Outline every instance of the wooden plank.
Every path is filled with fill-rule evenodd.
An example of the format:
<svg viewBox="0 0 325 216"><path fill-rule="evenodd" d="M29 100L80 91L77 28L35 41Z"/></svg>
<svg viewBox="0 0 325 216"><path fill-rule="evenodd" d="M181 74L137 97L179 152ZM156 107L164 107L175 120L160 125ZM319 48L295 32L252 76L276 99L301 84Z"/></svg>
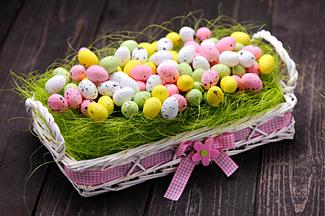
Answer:
<svg viewBox="0 0 325 216"><path fill-rule="evenodd" d="M324 174L325 164L325 150L324 146L325 128L325 103L324 99L325 83L324 66L323 62L325 45L319 41L321 41L325 32L324 28L325 18L325 1L279 1L279 0L274 2L274 15L272 20L273 26L273 33L278 36L285 46L289 48L290 54L298 65L299 79L296 94L298 98L298 103L295 109L294 114L296 121L296 133L295 140L290 142L282 142L276 145L267 146L263 149L262 160L261 173L258 179L256 211L256 215L325 215L325 178Z"/></svg>
<svg viewBox="0 0 325 216"><path fill-rule="evenodd" d="M0 53L1 89L7 89L11 87L9 70L25 73L36 69L43 70L58 57L63 57L68 48L66 41L69 36L79 39L73 41L73 46L80 46L80 44L87 44L95 31L105 1L97 1L91 4L86 1L47 1L35 0L26 2L10 31L5 42L2 47ZM2 192L0 196L0 207L1 211L9 215L22 215L26 214L23 198L25 179L29 170L29 158L32 152L40 146L40 142L27 131L28 125L27 120L12 121L8 124L8 119L19 116L26 116L24 107L24 103L17 103L21 99L12 93L5 91L1 91L1 97L3 101L1 105L2 117L0 124L0 134L1 140L0 147L0 168L1 176L5 177L0 179L0 184L2 188ZM32 176L27 187L26 195L27 205L29 209L33 209L35 203L45 175L45 169L42 169ZM42 158L44 151L36 155L32 160L42 164Z"/></svg>

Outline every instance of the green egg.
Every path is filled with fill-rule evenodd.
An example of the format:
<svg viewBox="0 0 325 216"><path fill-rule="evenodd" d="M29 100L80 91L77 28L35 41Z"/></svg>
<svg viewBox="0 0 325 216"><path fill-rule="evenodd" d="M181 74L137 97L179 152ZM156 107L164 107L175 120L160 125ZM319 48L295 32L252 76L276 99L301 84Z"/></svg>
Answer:
<svg viewBox="0 0 325 216"><path fill-rule="evenodd" d="M57 67L59 68L55 68L52 73L54 75L52 76L58 75L62 75L66 78L66 82L69 83L70 81L70 75L69 70L68 72L65 68L61 67Z"/></svg>
<svg viewBox="0 0 325 216"><path fill-rule="evenodd" d="M235 51L239 51L245 46L241 43L237 42L235 46L234 52Z"/></svg>
<svg viewBox="0 0 325 216"><path fill-rule="evenodd" d="M216 44L219 40L219 39L215 37L211 37L210 40L211 40Z"/></svg>
<svg viewBox="0 0 325 216"><path fill-rule="evenodd" d="M208 104L207 97L207 92L206 90L203 94L203 102L207 104Z"/></svg>
<svg viewBox="0 0 325 216"><path fill-rule="evenodd" d="M195 80L193 81L200 82L201 82L201 77L204 71L204 70L199 68L199 69L194 70L193 74L192 72L192 78Z"/></svg>
<svg viewBox="0 0 325 216"><path fill-rule="evenodd" d="M239 76L240 78L244 73L245 75L246 71L244 67L240 65L237 65L233 67L232 70L232 74L235 75Z"/></svg>
<svg viewBox="0 0 325 216"><path fill-rule="evenodd" d="M217 64L211 67L213 68L210 68L218 72L219 75L219 79L221 79L225 76L230 76L231 72L230 66L229 68L227 65L223 64Z"/></svg>
<svg viewBox="0 0 325 216"><path fill-rule="evenodd" d="M201 85L201 82L194 82L194 87L192 88L196 89L200 90L199 91L203 93L204 91L204 90Z"/></svg>
<svg viewBox="0 0 325 216"><path fill-rule="evenodd" d="M186 98L186 99L189 105L192 106L199 106L202 101L202 93L197 89L193 89L188 92L187 91Z"/></svg>
<svg viewBox="0 0 325 216"><path fill-rule="evenodd" d="M143 108L144 104L147 99L151 97L151 94L149 92L145 91L141 91L137 93L136 93L133 100L139 107L139 108Z"/></svg>
<svg viewBox="0 0 325 216"><path fill-rule="evenodd" d="M117 57L113 56L109 56L105 57L99 61L99 66L100 66L106 69L108 71L106 72L112 73L116 71L119 65L119 62Z"/></svg>
<svg viewBox="0 0 325 216"><path fill-rule="evenodd" d="M123 44L119 45L122 47L126 47L130 50L131 54L134 48L135 49L138 45L138 43L134 40L127 40L121 43Z"/></svg>
<svg viewBox="0 0 325 216"><path fill-rule="evenodd" d="M131 118L132 116L133 115L139 112L139 108L137 104L133 101L128 101L124 103L123 104L121 108L122 114L127 118Z"/></svg>
<svg viewBox="0 0 325 216"><path fill-rule="evenodd" d="M183 62L184 63L180 63L178 66L178 68L180 75L192 75L193 71L191 66L187 63Z"/></svg>
<svg viewBox="0 0 325 216"><path fill-rule="evenodd" d="M64 93L67 89L72 88L78 89L78 85L77 85L74 83L69 83L67 84L66 84L64 88Z"/></svg>

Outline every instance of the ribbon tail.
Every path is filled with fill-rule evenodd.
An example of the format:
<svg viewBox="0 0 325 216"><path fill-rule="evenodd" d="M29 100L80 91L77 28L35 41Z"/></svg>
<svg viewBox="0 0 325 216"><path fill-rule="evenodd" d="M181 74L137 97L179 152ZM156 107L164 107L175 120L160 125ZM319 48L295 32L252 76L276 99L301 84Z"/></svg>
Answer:
<svg viewBox="0 0 325 216"><path fill-rule="evenodd" d="M195 164L192 160L191 158L192 154L189 154L187 157L183 158L177 169L169 186L164 196L166 198L175 201L177 201L180 197L185 188L186 185L190 177L195 166Z"/></svg>
<svg viewBox="0 0 325 216"><path fill-rule="evenodd" d="M228 177L234 173L237 169L239 167L225 152L221 151L220 150L220 154L214 160L214 161L222 170L227 176Z"/></svg>

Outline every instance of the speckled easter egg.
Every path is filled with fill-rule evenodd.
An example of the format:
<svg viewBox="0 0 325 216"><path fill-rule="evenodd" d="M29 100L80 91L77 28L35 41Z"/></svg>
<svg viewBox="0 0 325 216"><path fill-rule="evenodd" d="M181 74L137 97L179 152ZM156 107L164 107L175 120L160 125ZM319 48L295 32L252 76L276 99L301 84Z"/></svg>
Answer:
<svg viewBox="0 0 325 216"><path fill-rule="evenodd" d="M194 79L189 75L183 75L179 77L177 81L177 86L179 90L183 92L187 92L193 88L194 86Z"/></svg>
<svg viewBox="0 0 325 216"><path fill-rule="evenodd" d="M199 106L201 104L202 100L202 93L197 89L191 89L190 91L186 93L186 99L188 103L188 105L193 106Z"/></svg>
<svg viewBox="0 0 325 216"><path fill-rule="evenodd" d="M131 53L129 49L126 47L119 47L116 51L114 55L118 60L119 66L123 66L129 61L131 57Z"/></svg>
<svg viewBox="0 0 325 216"><path fill-rule="evenodd" d="M206 90L210 89L211 87L217 85L218 81L219 81L219 77L218 72L214 71L216 70L209 69L209 70L204 71L201 78L201 83L202 87Z"/></svg>
<svg viewBox="0 0 325 216"><path fill-rule="evenodd" d="M195 49L196 54L198 51L199 53L200 48L200 44L194 41L188 41L184 43L184 46L193 46Z"/></svg>
<svg viewBox="0 0 325 216"><path fill-rule="evenodd" d="M59 68L55 68L52 73L54 75L52 76L59 75L63 75L66 79L67 84L69 81L70 83L70 74L66 69L62 67L57 67Z"/></svg>
<svg viewBox="0 0 325 216"><path fill-rule="evenodd" d="M146 118L150 119L154 119L159 114L161 109L162 103L159 99L155 97L151 97L146 100L143 107L143 113Z"/></svg>
<svg viewBox="0 0 325 216"><path fill-rule="evenodd" d="M123 77L120 82L120 84L121 88L128 87L132 89L133 89L134 93L137 93L140 89L136 81L130 77Z"/></svg>
<svg viewBox="0 0 325 216"><path fill-rule="evenodd" d="M84 48L84 47L80 49L79 49L77 57L80 64L87 68L93 65L99 64L98 63L98 59L96 55L90 50L88 48Z"/></svg>
<svg viewBox="0 0 325 216"><path fill-rule="evenodd" d="M211 69L217 71L219 75L219 77L220 79L224 77L224 76L228 76L231 74L231 70L230 67L224 64L217 64L213 66L212 65Z"/></svg>
<svg viewBox="0 0 325 216"><path fill-rule="evenodd" d="M138 45L139 48L143 48L146 49L146 50L148 54L148 56L152 55L156 50L154 46L152 44L145 42L143 42L139 44Z"/></svg>
<svg viewBox="0 0 325 216"><path fill-rule="evenodd" d="M132 54L132 59L140 61L141 63L145 63L148 59L148 53L146 49L140 47L136 47L138 48L133 49Z"/></svg>
<svg viewBox="0 0 325 216"><path fill-rule="evenodd" d="M161 78L163 80L167 83L176 83L177 80L179 76L178 67L174 65L168 64L162 64L158 66L157 71L158 74Z"/></svg>
<svg viewBox="0 0 325 216"><path fill-rule="evenodd" d="M136 47L137 49L138 43L134 40L127 40L123 42L122 43L120 46L120 47L124 47L128 48L131 53Z"/></svg>
<svg viewBox="0 0 325 216"><path fill-rule="evenodd" d="M154 74L158 73L157 72L157 67L153 62L149 61L150 62L147 62L144 64L150 67L151 67L153 75Z"/></svg>
<svg viewBox="0 0 325 216"><path fill-rule="evenodd" d="M123 77L129 77L126 73L122 72L118 72L120 71L116 72L115 72L110 75L110 81L114 81L118 83L120 83Z"/></svg>
<svg viewBox="0 0 325 216"><path fill-rule="evenodd" d="M69 83L65 85L63 92L66 92L69 88L73 88L78 89L78 85L74 83Z"/></svg>
<svg viewBox="0 0 325 216"><path fill-rule="evenodd" d="M165 119L171 120L176 118L179 111L179 105L177 99L174 97L168 97L164 102L162 105L161 110L161 116Z"/></svg>
<svg viewBox="0 0 325 216"><path fill-rule="evenodd" d="M221 39L216 43L216 46L220 53L224 52L225 51L231 51L235 49L236 42L234 38L230 37L225 37Z"/></svg>
<svg viewBox="0 0 325 216"><path fill-rule="evenodd" d="M201 42L201 46L204 45L202 46L209 45L214 45L215 47L216 44L213 39L209 38L210 39L206 39Z"/></svg>
<svg viewBox="0 0 325 216"><path fill-rule="evenodd" d="M134 93L133 89L128 87L124 87L116 91L113 96L113 100L116 106L121 106L127 101L131 101L134 95Z"/></svg>
<svg viewBox="0 0 325 216"><path fill-rule="evenodd" d="M219 55L220 55L219 51L216 47L215 45L207 44L205 45L201 45L199 54L201 55L207 59L211 64L215 64L219 62Z"/></svg>
<svg viewBox="0 0 325 216"><path fill-rule="evenodd" d="M167 34L166 37L167 38L171 40L173 44L173 47L178 47L182 42L181 38L179 34L175 32L171 32Z"/></svg>
<svg viewBox="0 0 325 216"><path fill-rule="evenodd" d="M98 95L98 91L96 85L92 82L89 80L82 80L79 84L78 89L84 98L94 100L92 99L96 99Z"/></svg>
<svg viewBox="0 0 325 216"><path fill-rule="evenodd" d="M95 83L98 83L103 82L109 79L109 75L107 71L102 67L97 65L93 65L88 68L87 67L86 73L86 77L91 81Z"/></svg>
<svg viewBox="0 0 325 216"><path fill-rule="evenodd" d="M162 85L158 85L153 88L151 93L152 97L156 97L157 98L163 103L165 99L169 97L169 93L166 87Z"/></svg>
<svg viewBox="0 0 325 216"><path fill-rule="evenodd" d="M178 60L178 52L177 52L174 50L169 50L169 51L172 55L172 60L174 60L177 64Z"/></svg>
<svg viewBox="0 0 325 216"><path fill-rule="evenodd" d="M250 52L254 55L256 59L258 59L262 56L262 52L261 48L257 47L259 46L252 45L248 45L244 47L243 46L242 50L245 50Z"/></svg>
<svg viewBox="0 0 325 216"><path fill-rule="evenodd" d="M197 69L201 69L205 70L210 69L210 65L208 61L205 57L201 56L196 56L193 60L192 67L193 65L194 70Z"/></svg>
<svg viewBox="0 0 325 216"><path fill-rule="evenodd" d="M194 86L193 87L194 89L198 89L199 91L203 93L204 91L204 90L201 85L201 82L194 82Z"/></svg>
<svg viewBox="0 0 325 216"><path fill-rule="evenodd" d="M123 72L130 76L130 73L133 68L138 65L141 65L141 62L138 60L133 60L135 59L128 61L125 65L123 69Z"/></svg>
<svg viewBox="0 0 325 216"><path fill-rule="evenodd" d="M146 83L143 81L136 81L139 87L140 92L141 91L145 91L146 89Z"/></svg>
<svg viewBox="0 0 325 216"><path fill-rule="evenodd" d="M78 109L80 106L82 102L82 96L78 89L74 88L70 88L64 93L64 97L68 103L69 107L73 109Z"/></svg>
<svg viewBox="0 0 325 216"><path fill-rule="evenodd" d="M88 106L87 112L89 117L93 120L96 121L103 121L107 119L108 117L108 112L104 106L100 104L95 102L91 102Z"/></svg>
<svg viewBox="0 0 325 216"><path fill-rule="evenodd" d="M173 94L175 95L170 96L175 98L177 99L179 111L182 112L187 108L187 101L185 97L179 94Z"/></svg>
<svg viewBox="0 0 325 216"><path fill-rule="evenodd" d="M263 86L263 84L259 76L253 73L245 73L241 78L241 84L245 90L252 91L258 91L262 90Z"/></svg>
<svg viewBox="0 0 325 216"><path fill-rule="evenodd" d="M240 90L244 90L244 88L242 84L241 83L241 77L240 77L236 75L232 75L231 77L232 77L236 80L237 84L237 88Z"/></svg>
<svg viewBox="0 0 325 216"><path fill-rule="evenodd" d="M80 65L74 65L70 70L70 76L72 80L79 82L86 77L86 68L84 66Z"/></svg>
<svg viewBox="0 0 325 216"><path fill-rule="evenodd" d="M205 70L201 69L198 69L194 70L192 74L192 79L193 77L194 81L199 82L201 82L201 78L203 73Z"/></svg>
<svg viewBox="0 0 325 216"><path fill-rule="evenodd" d="M212 33L210 29L206 27L202 27L198 29L196 33L196 38L201 41L202 41L211 37L212 35Z"/></svg>
<svg viewBox="0 0 325 216"><path fill-rule="evenodd" d="M187 26L185 26L181 28L179 32L180 37L183 42L195 40L194 39L195 32L194 29L191 28Z"/></svg>
<svg viewBox="0 0 325 216"><path fill-rule="evenodd" d="M246 72L245 68L244 67L240 65L237 65L232 68L232 74L234 75L238 75L236 76L242 77Z"/></svg>
<svg viewBox="0 0 325 216"><path fill-rule="evenodd" d="M231 35L231 37L235 39L236 41L236 42L240 43L244 45L246 45L250 44L250 37L247 33L238 31L239 32L233 32Z"/></svg>
<svg viewBox="0 0 325 216"><path fill-rule="evenodd" d="M68 104L65 98L62 96L58 94L52 94L48 99L48 105L51 110L57 112L66 112L68 109Z"/></svg>
<svg viewBox="0 0 325 216"><path fill-rule="evenodd" d="M129 119L130 118L135 114L139 112L139 108L137 104L133 101L128 101L124 103L121 108L121 113L122 111L123 116Z"/></svg>
<svg viewBox="0 0 325 216"><path fill-rule="evenodd" d="M250 52L245 50L242 50L238 52L239 57L239 61L240 65L243 65L241 66L248 68L246 67L251 67L253 64L254 66L254 64L256 60L254 55Z"/></svg>
<svg viewBox="0 0 325 216"><path fill-rule="evenodd" d="M234 93L236 91L237 87L237 83L236 79L230 76L226 76L222 78L220 82L220 86L222 90L226 93Z"/></svg>
<svg viewBox="0 0 325 216"><path fill-rule="evenodd" d="M246 72L249 73L254 73L258 75L259 75L259 65L256 61L254 64L254 65L248 68L246 68Z"/></svg>
<svg viewBox="0 0 325 216"><path fill-rule="evenodd" d="M178 67L178 63L176 61L172 60L168 60L164 61L157 67L165 65L170 65L174 67Z"/></svg>
<svg viewBox="0 0 325 216"><path fill-rule="evenodd" d="M237 52L229 51L225 51L221 53L219 57L219 62L222 64L224 64L228 66L232 67L238 64L239 64L239 56Z"/></svg>
<svg viewBox="0 0 325 216"><path fill-rule="evenodd" d="M272 72L275 68L276 64L275 60L273 56L268 54L265 54L261 56L258 61L260 73L263 74L268 74Z"/></svg>
<svg viewBox="0 0 325 216"><path fill-rule="evenodd" d="M234 51L239 52L237 51L243 50L241 49L245 46L243 44L236 42L236 43Z"/></svg>
<svg viewBox="0 0 325 216"><path fill-rule="evenodd" d="M56 75L47 80L47 81L45 85L45 88L48 94L50 94L59 93L64 87L66 83L66 78L62 75Z"/></svg>
<svg viewBox="0 0 325 216"><path fill-rule="evenodd" d="M154 87L158 85L162 85L163 83L163 82L159 75L151 75L148 79L146 83L146 90L150 92L151 92Z"/></svg>
<svg viewBox="0 0 325 216"><path fill-rule="evenodd" d="M114 110L114 103L111 97L109 96L101 96L98 101L98 104L100 104L104 106L108 113L108 116L110 116Z"/></svg>
<svg viewBox="0 0 325 216"><path fill-rule="evenodd" d="M94 102L91 100L85 100L81 103L80 110L84 115L88 116L88 107L91 102Z"/></svg>
<svg viewBox="0 0 325 216"><path fill-rule="evenodd" d="M167 89L169 93L169 96L176 94L180 93L179 92L179 91L178 87L174 84L166 84L165 86Z"/></svg>
<svg viewBox="0 0 325 216"><path fill-rule="evenodd" d="M196 54L195 46L194 48L192 45L187 45L189 46L185 46L180 49L178 53L178 61L181 63L185 62L186 63L191 64Z"/></svg>
<svg viewBox="0 0 325 216"><path fill-rule="evenodd" d="M138 81L147 81L148 78L153 74L152 69L150 66L146 65L136 65L135 68L134 66L130 72L130 76L134 79Z"/></svg>
<svg viewBox="0 0 325 216"><path fill-rule="evenodd" d="M178 66L178 70L181 76L182 75L192 75L193 71L191 66L187 63L183 62L184 63L180 63Z"/></svg>
<svg viewBox="0 0 325 216"><path fill-rule="evenodd" d="M99 61L99 66L103 67L107 72L111 74L112 73L116 71L117 71L117 69L119 65L119 59L115 56L107 56L103 58Z"/></svg>
<svg viewBox="0 0 325 216"><path fill-rule="evenodd" d="M143 108L144 104L147 99L151 97L151 94L149 92L145 91L141 91L137 93L136 93L133 99L134 102L137 103L137 104L139 108Z"/></svg>
<svg viewBox="0 0 325 216"><path fill-rule="evenodd" d="M98 86L98 90L99 94L106 96L108 96L112 97L115 92L116 91L121 88L118 82L110 80L104 82L99 84Z"/></svg>
<svg viewBox="0 0 325 216"><path fill-rule="evenodd" d="M218 87L217 86L213 86L213 87L209 89L206 96L207 96L207 100L208 104L209 104L214 107L218 107L223 102L224 98L224 94L222 90Z"/></svg>
<svg viewBox="0 0 325 216"><path fill-rule="evenodd" d="M164 50L161 50L155 53L149 58L151 62L152 61L156 65L158 65L164 61L168 60L172 60L173 58L172 54L168 51Z"/></svg>
<svg viewBox="0 0 325 216"><path fill-rule="evenodd" d="M172 50L173 46L173 42L168 38L161 38L158 42L157 47L158 51L163 50Z"/></svg>

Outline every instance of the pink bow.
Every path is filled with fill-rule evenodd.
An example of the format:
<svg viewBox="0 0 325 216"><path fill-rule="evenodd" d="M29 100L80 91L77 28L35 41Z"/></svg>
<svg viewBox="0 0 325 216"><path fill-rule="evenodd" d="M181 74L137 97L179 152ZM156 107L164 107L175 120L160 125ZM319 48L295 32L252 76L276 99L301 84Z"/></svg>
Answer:
<svg viewBox="0 0 325 216"><path fill-rule="evenodd" d="M204 144L199 141L188 141L182 142L176 152L176 156L180 157L190 150L191 150L182 160L176 171L172 180L164 196L165 198L176 201L179 199L187 183L196 164L200 162L205 166L209 165L211 161L214 161L223 171L228 177L234 173L237 170L238 166L223 150L226 149L235 147L235 139L233 133L224 133L219 136L214 138L210 137L205 140Z"/></svg>

